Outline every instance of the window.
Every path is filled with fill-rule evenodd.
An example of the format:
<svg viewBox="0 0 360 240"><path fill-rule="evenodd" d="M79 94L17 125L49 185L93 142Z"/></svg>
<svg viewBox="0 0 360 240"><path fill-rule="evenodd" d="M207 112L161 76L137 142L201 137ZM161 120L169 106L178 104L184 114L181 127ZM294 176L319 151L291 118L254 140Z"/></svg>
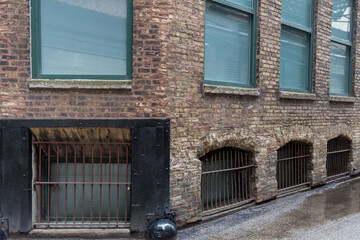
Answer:
<svg viewBox="0 0 360 240"><path fill-rule="evenodd" d="M204 76L206 84L242 87L254 87L255 45L255 0L219 0L213 1L207 0L205 14L205 53Z"/></svg>
<svg viewBox="0 0 360 240"><path fill-rule="evenodd" d="M254 174L253 153L234 148L223 148L208 153L200 159L202 162L201 195L203 207L203 215L210 215L214 213L236 207L247 203L253 200L252 190L252 186Z"/></svg>
<svg viewBox="0 0 360 240"><path fill-rule="evenodd" d="M330 95L336 95L351 96L351 75L352 67L351 69L352 60L351 62L352 42L352 0L333 0L332 14L331 55L330 78Z"/></svg>
<svg viewBox="0 0 360 240"><path fill-rule="evenodd" d="M36 221L34 225L38 228L50 227L59 228L82 228L109 228L128 227L130 218L131 154L131 145L127 140L123 142L106 142L34 141L34 153L35 158L34 171L34 186L36 201ZM97 137L104 135L103 131L93 129L78 131L82 134L90 132L97 133ZM62 132L62 136L70 137L69 132L77 133L72 130L56 129L54 133ZM130 135L130 129L120 129L119 133L123 133L126 137ZM40 130L43 134L47 132Z"/></svg>
<svg viewBox="0 0 360 240"><path fill-rule="evenodd" d="M313 15L313 0L307 0L301 1L295 0L282 0L282 19L281 40L280 63L280 89L285 90L301 92L311 92L312 59Z"/></svg>
<svg viewBox="0 0 360 240"><path fill-rule="evenodd" d="M284 190L293 189L296 187L308 186L309 184L308 174L309 170L309 165L311 157L310 152L310 146L305 143L297 141L293 141L284 145L276 151L278 155L277 162L277 170L276 175L278 186L278 190Z"/></svg>
<svg viewBox="0 0 360 240"><path fill-rule="evenodd" d="M340 136L340 137L335 138L328 141L327 146L327 160L326 164L327 174L328 180L332 178L342 177L343 176L349 174L349 167L351 147L351 141L345 138Z"/></svg>
<svg viewBox="0 0 360 240"><path fill-rule="evenodd" d="M32 77L36 79L112 79L123 80L131 78L131 34L131 0L32 0Z"/></svg>

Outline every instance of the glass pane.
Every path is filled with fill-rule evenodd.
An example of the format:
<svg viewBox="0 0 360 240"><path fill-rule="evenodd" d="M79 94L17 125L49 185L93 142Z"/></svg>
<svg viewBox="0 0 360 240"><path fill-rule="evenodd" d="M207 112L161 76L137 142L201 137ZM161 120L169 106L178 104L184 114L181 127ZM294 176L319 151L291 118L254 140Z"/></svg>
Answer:
<svg viewBox="0 0 360 240"><path fill-rule="evenodd" d="M341 95L349 95L349 56L350 52L348 47L344 45L332 42L331 49L331 57L330 80L330 94Z"/></svg>
<svg viewBox="0 0 360 240"><path fill-rule="evenodd" d="M229 0L227 1L232 2L248 8L253 9L253 0Z"/></svg>
<svg viewBox="0 0 360 240"><path fill-rule="evenodd" d="M351 27L351 21L352 17L351 14L351 0L334 0L333 2L332 15L332 36L342 39L346 40L351 41L351 33L350 35Z"/></svg>
<svg viewBox="0 0 360 240"><path fill-rule="evenodd" d="M41 19L41 74L66 75L126 75L126 0L42 0L40 9Z"/></svg>
<svg viewBox="0 0 360 240"><path fill-rule="evenodd" d="M283 20L296 24L306 27L311 28L311 21L312 15L311 11L312 7L312 0L282 0L282 20Z"/></svg>
<svg viewBox="0 0 360 240"><path fill-rule="evenodd" d="M297 30L283 27L281 35L280 77L280 88L285 89L290 89L304 91L309 91L309 81L308 77L309 65L309 40L308 33Z"/></svg>
<svg viewBox="0 0 360 240"><path fill-rule="evenodd" d="M218 4L212 3L206 3L205 22L205 80L210 81L216 81L226 85L246 84L250 84L250 62L250 16L234 9L228 8Z"/></svg>
<svg viewBox="0 0 360 240"><path fill-rule="evenodd" d="M58 208L58 216L60 221L64 221L66 209L67 218L72 220L74 216L74 206L75 208L75 220L82 221L82 204L84 200L84 221L89 221L91 217L91 201L93 205L92 211L93 219L99 220L100 207L102 209L101 216L106 222L108 217L108 208L110 207L110 216L112 221L116 221L117 207L119 210L118 214L119 218L125 216L125 194L127 190L125 185L119 185L119 191L116 184L102 184L100 196L100 184L86 184L83 189L83 184L77 184L75 189L73 184L60 184L55 187L50 188L50 216L52 221L56 221L56 208ZM79 159L76 171L76 177L77 181L82 181L83 173L85 182L95 182L99 183L101 178L103 182L117 182L117 164L114 164L102 163L101 167L99 163L94 163L93 169L91 163L87 163L83 166L81 163L81 159ZM67 167L65 163L59 163L59 171L58 182L75 182L74 167L74 163L68 163ZM119 164L119 182L126 182L126 164ZM57 162L51 164L51 182L57 182ZM128 196L127 203L127 216L130 216L130 201ZM131 166L129 163L128 168L128 177L131 173ZM59 197L58 206L55 204L57 196ZM74 194L76 194L76 198L74 203ZM110 196L110 206L109 204L109 194ZM67 207L65 208L65 202L67 203ZM65 195L67 195L67 200L66 202ZM68 173L66 176L66 168ZM84 192L84 199L83 198L83 190Z"/></svg>

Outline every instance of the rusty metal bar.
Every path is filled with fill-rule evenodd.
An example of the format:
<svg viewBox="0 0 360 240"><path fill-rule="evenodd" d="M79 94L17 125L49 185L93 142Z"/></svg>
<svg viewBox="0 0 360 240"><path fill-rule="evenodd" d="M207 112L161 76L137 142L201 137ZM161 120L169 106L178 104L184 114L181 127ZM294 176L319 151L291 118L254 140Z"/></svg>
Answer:
<svg viewBox="0 0 360 240"><path fill-rule="evenodd" d="M225 149L216 150L205 155L201 160L203 164L202 169L201 185L203 189L201 194L203 205L203 211L212 212L217 209L221 210L233 206L238 206L239 203L243 202L247 202L246 200L252 199L250 188L251 179L250 178L255 165L251 163L249 153L241 150L230 148L223 148Z"/></svg>
<svg viewBox="0 0 360 240"><path fill-rule="evenodd" d="M308 170L307 167L310 156L309 148L307 147L305 143L299 142L291 142L281 147L278 151L277 166L277 171L276 175L278 183L278 190L282 189L291 188L291 187L301 185L307 182L307 174Z"/></svg>
<svg viewBox="0 0 360 240"><path fill-rule="evenodd" d="M327 163L326 161L327 175L328 177L332 177L346 173L350 173L348 168L350 151L351 151L350 141L344 138L340 137L339 137L328 141L327 148Z"/></svg>
<svg viewBox="0 0 360 240"><path fill-rule="evenodd" d="M129 167L130 160L129 156L130 144L98 143L88 144L79 142L73 144L65 142L36 142L34 145L38 154L38 171L34 184L37 190L38 201L37 204L37 220L35 225L39 227L50 227L73 226L94 227L98 226L111 227L122 227L126 225L129 219L128 210L129 193L131 185L129 174ZM120 186L125 186L124 201L120 198ZM100 192L99 197L94 191L95 186L98 186ZM102 209L107 203L107 218L105 211L102 216ZM107 163L104 157L108 157L109 168L103 164ZM92 172L87 174L87 164ZM91 204L90 209L86 207L87 202ZM120 168L121 164L125 164L124 168ZM64 214L59 213L59 207ZM81 200L76 198L81 195ZM82 155L82 161L78 160ZM77 174L83 174L78 178ZM73 185L73 189L67 187ZM102 189L103 184L107 188ZM80 189L76 186L80 184ZM108 189L108 193L103 192ZM53 193L55 198L51 197ZM125 169L126 173L122 173Z"/></svg>

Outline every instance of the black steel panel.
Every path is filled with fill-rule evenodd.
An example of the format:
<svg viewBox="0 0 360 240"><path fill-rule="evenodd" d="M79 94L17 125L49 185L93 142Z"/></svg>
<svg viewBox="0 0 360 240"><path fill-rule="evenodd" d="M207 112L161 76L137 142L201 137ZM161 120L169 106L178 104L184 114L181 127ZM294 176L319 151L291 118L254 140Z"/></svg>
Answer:
<svg viewBox="0 0 360 240"><path fill-rule="evenodd" d="M155 215L163 218L169 211L169 131L166 123L164 126L153 128L154 127L134 128L132 132L132 158L132 180L131 231L145 231L147 226L150 224L148 217L150 215Z"/></svg>
<svg viewBox="0 0 360 240"><path fill-rule="evenodd" d="M21 167L21 188L22 192L21 197L22 201L20 211L21 211L20 216L21 217L20 222L20 232L29 232L32 228L32 145L31 147L32 141L32 137L31 133L28 128L20 128L21 136L21 143L19 147L20 149L20 161L22 162Z"/></svg>
<svg viewBox="0 0 360 240"><path fill-rule="evenodd" d="M75 119L0 119L0 127L6 128L13 127L25 127L29 128L34 127L150 127L163 126L166 121L168 120L164 119L123 119L119 120L115 119L93 119L89 120Z"/></svg>
<svg viewBox="0 0 360 240"><path fill-rule="evenodd" d="M4 128L2 136L3 138L3 148L2 155L4 171L3 195L3 214L9 221L9 229L10 233L16 232L20 232L21 208L21 204L25 200L21 199L23 186L22 185L22 174L21 176L22 162L20 156L21 134L20 128Z"/></svg>
<svg viewBox="0 0 360 240"><path fill-rule="evenodd" d="M1 127L0 129L0 218L4 217L3 216L2 206L3 192L3 185L4 181L3 176L3 148L4 150L3 146L2 129Z"/></svg>

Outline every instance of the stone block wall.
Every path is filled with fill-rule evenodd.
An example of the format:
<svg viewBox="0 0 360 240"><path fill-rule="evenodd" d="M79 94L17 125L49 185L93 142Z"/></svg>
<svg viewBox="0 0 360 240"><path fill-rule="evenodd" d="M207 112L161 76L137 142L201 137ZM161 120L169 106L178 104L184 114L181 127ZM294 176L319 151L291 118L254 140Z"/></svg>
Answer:
<svg viewBox="0 0 360 240"><path fill-rule="evenodd" d="M277 194L276 169L277 149L290 141L297 140L304 141L312 145L312 159L311 184L315 186L326 182L326 147L327 141L340 135L348 137L352 142L352 165L360 170L360 102L357 97L360 92L360 34L359 3L355 0L353 82L353 92L354 100L330 99L329 93L330 73L331 18L332 1L315 0L314 56L313 73L313 95L306 97L294 95L279 92L281 16L281 0L258 0L256 60L256 95L252 94L221 91L210 94L204 90L204 20L205 4L204 0L133 0L133 61L131 89L89 89L29 88L31 62L30 51L30 7L29 0L0 0L0 119L18 118L65 119L102 119L171 118L171 209L177 211L178 226L201 220L201 163L199 159L208 152L223 147L234 147L253 152L256 166L255 173L255 197L257 203L274 198Z"/></svg>

